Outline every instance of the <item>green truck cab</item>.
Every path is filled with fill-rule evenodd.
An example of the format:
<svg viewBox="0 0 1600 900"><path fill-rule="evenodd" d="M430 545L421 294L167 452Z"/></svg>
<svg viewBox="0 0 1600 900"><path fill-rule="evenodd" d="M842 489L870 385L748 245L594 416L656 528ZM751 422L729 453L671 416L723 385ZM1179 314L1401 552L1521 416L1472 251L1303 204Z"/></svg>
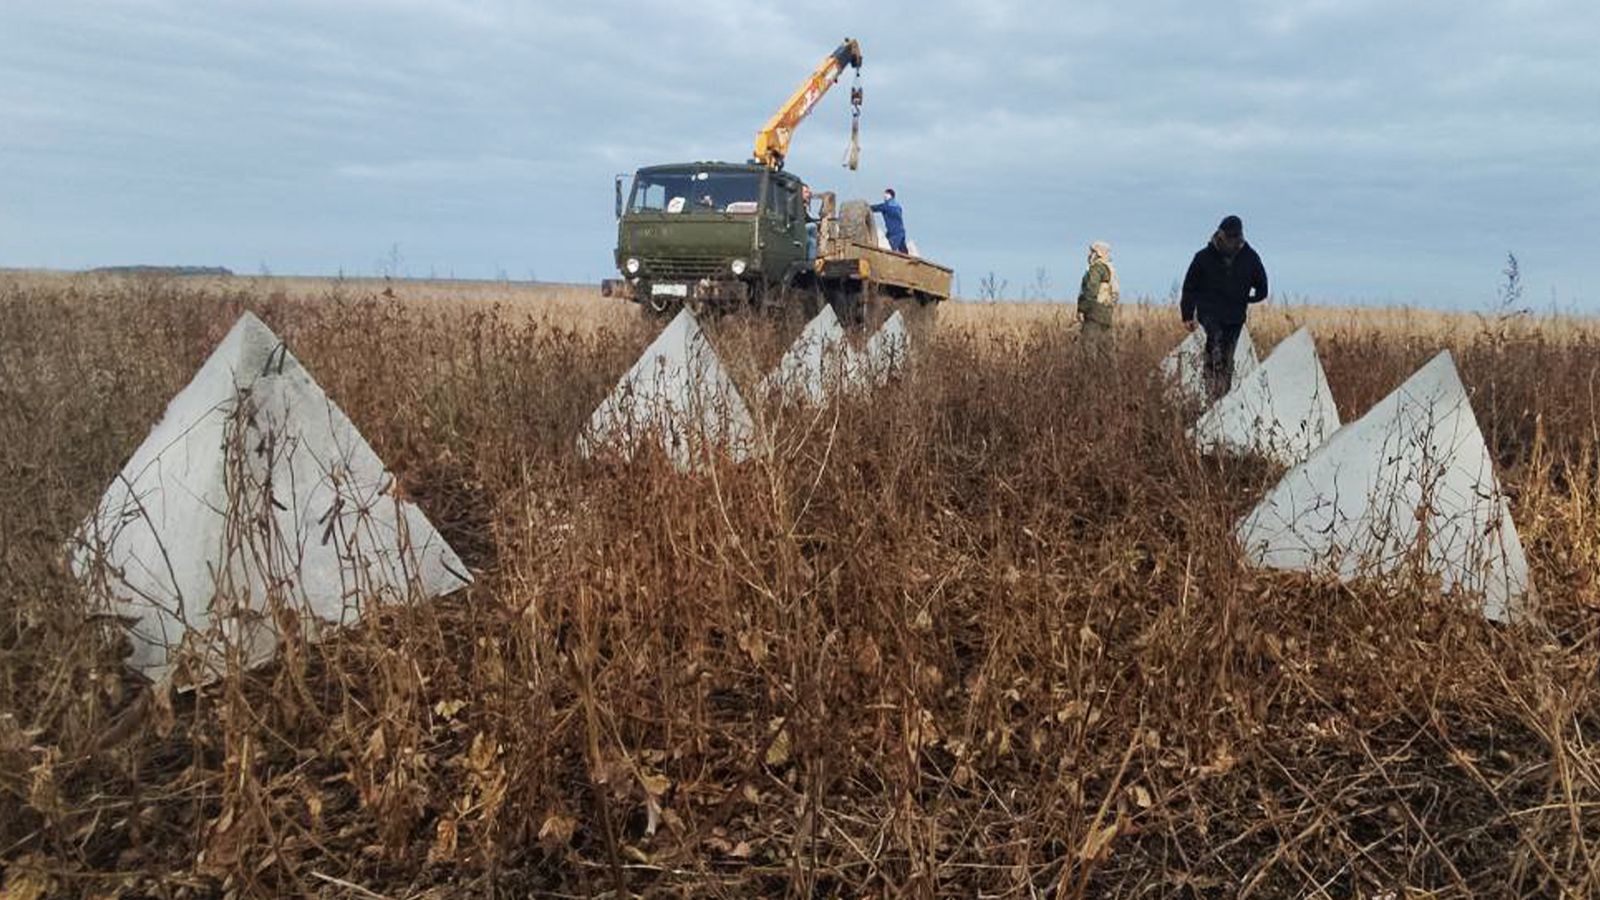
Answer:
<svg viewBox="0 0 1600 900"><path fill-rule="evenodd" d="M814 268L809 254L806 213L800 178L759 165L700 162L646 167L637 172L625 196L620 177L617 186L618 235L614 258L621 278L606 282L607 294L634 300L657 312L666 312L686 302L720 305L781 303L785 291L815 292Z"/></svg>

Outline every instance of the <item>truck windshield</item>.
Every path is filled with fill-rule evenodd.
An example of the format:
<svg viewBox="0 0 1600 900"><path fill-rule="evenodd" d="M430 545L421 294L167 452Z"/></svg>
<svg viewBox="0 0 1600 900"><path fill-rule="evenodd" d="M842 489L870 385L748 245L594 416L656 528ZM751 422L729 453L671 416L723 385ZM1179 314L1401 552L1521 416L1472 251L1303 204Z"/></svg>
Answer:
<svg viewBox="0 0 1600 900"><path fill-rule="evenodd" d="M760 190L760 173L740 172L683 170L683 171L640 173L635 177L630 208L634 212L648 211L678 214L712 213L755 214L758 210Z"/></svg>

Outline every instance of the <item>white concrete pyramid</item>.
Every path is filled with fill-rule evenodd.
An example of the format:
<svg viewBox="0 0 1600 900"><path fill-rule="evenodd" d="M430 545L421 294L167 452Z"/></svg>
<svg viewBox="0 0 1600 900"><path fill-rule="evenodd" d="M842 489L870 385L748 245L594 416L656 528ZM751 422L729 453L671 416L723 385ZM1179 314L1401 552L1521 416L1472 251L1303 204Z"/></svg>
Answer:
<svg viewBox="0 0 1600 900"><path fill-rule="evenodd" d="M1198 327L1161 361L1161 369L1164 376L1182 396L1195 400L1205 400L1204 360L1206 341L1204 330ZM1258 356L1249 332L1246 327L1241 333L1234 355L1234 378L1235 384L1258 366Z"/></svg>
<svg viewBox="0 0 1600 900"><path fill-rule="evenodd" d="M192 648L201 668L188 672L193 682L212 678L229 647L247 667L272 656L279 636L274 609L292 609L309 637L324 623L349 623L371 602L445 595L470 580L456 555L417 507L395 495L393 478L354 426L260 319L246 312L185 388L173 398L159 422L124 467L78 534L72 554L73 570L114 613L130 622L131 665L159 682L167 677L178 647Z"/></svg>
<svg viewBox="0 0 1600 900"><path fill-rule="evenodd" d="M883 385L906 364L909 356L909 336L902 314L897 309L867 342L865 349L865 367L876 384Z"/></svg>
<svg viewBox="0 0 1600 900"><path fill-rule="evenodd" d="M825 404L839 387L852 379L859 365L856 352L848 342L845 331L831 305L824 304L820 313L810 321L773 370L761 383L761 395L775 395L820 406Z"/></svg>
<svg viewBox="0 0 1600 900"><path fill-rule="evenodd" d="M691 312L686 307L647 348L594 413L579 440L579 453L587 457L613 452L631 460L646 441L659 444L680 471L703 469L714 455L724 455L736 462L748 459L755 449L755 428L747 406Z"/></svg>
<svg viewBox="0 0 1600 900"><path fill-rule="evenodd" d="M1524 551L1493 469L1493 463L1449 351L1438 355L1362 418L1342 428L1283 479L1239 525L1236 532L1248 558L1260 565L1290 570L1331 572L1345 579L1389 574L1419 563L1424 572L1437 576L1446 588L1481 597L1483 615L1501 622L1526 615L1533 594Z"/></svg>
<svg viewBox="0 0 1600 900"><path fill-rule="evenodd" d="M1261 365L1236 380L1231 392L1218 400L1197 422L1190 435L1203 450L1223 450L1264 456L1289 467L1302 461L1340 427L1340 420L1310 331L1304 327L1279 344Z"/></svg>

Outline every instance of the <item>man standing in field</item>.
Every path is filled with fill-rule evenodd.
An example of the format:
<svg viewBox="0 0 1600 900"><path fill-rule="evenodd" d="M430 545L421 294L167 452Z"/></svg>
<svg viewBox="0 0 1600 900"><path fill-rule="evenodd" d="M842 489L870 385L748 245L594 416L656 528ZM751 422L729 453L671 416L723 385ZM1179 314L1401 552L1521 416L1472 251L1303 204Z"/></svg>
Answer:
<svg viewBox="0 0 1600 900"><path fill-rule="evenodd" d="M1266 300L1269 281L1259 254L1244 240L1242 222L1238 216L1230 215L1223 219L1207 246L1195 254L1183 282L1180 309L1185 327L1192 332L1198 324L1205 332L1204 376L1208 394L1212 401L1227 393L1232 387L1234 353L1247 318L1248 305Z"/></svg>
<svg viewBox="0 0 1600 900"><path fill-rule="evenodd" d="M1081 282L1078 309L1083 338L1101 345L1109 339L1113 331L1115 306L1121 297L1116 274L1111 259L1109 244L1098 240L1090 246L1088 257L1088 266Z"/></svg>
<svg viewBox="0 0 1600 900"><path fill-rule="evenodd" d="M883 218L886 236L893 251L907 254L908 248L903 218L903 211L896 198L896 192L891 188L885 188L883 202L870 206L871 210L880 214Z"/></svg>

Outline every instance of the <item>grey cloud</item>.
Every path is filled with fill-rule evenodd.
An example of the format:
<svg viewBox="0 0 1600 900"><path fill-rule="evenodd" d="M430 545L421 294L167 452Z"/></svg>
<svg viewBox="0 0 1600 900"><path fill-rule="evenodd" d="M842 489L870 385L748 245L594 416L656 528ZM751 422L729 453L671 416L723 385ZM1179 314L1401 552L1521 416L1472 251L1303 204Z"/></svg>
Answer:
<svg viewBox="0 0 1600 900"><path fill-rule="evenodd" d="M1114 242L1126 288L1161 295L1221 213L1240 212L1283 288L1305 295L1479 305L1490 298L1505 250L1524 256L1532 294L1595 302L1600 169L1600 72L1592 64L1600 15L1587 0L1485 3L1255 0L1202 6L1170 0L1047 6L1020 2L786 5L725 0L698 3L320 2L232 5L179 2L108 3L89 8L26 0L8 5L0 64L0 265L88 265L121 261L194 262L291 271L364 270L397 241L415 270L598 279L610 268L610 176L641 164L689 158L745 159L755 130L810 66L848 32L866 51L863 171L839 168L848 118L842 97L828 97L799 135L790 167L819 185L866 195L891 182L901 189L919 246L958 267L969 290L989 269L1020 285L1045 265L1058 287L1076 280L1083 246L1096 237Z"/></svg>

